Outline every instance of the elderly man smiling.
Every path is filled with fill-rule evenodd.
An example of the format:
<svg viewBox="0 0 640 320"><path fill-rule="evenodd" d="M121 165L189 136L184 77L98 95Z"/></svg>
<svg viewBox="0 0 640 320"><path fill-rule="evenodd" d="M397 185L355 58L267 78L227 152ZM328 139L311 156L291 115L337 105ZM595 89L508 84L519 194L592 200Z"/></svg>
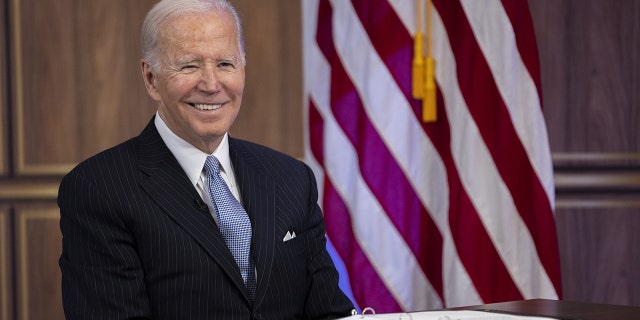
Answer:
<svg viewBox="0 0 640 320"><path fill-rule="evenodd" d="M266 147L229 137L228 132L240 110L245 81L245 57L241 26L235 9L224 0L162 0L148 13L142 28L142 73L147 92L157 103L157 113L140 135L82 162L62 180L58 199L63 237L63 251L60 261L64 308L67 319L329 319L348 315L354 306L338 287L338 275L325 247L325 230L321 211L317 204L317 186L312 172L304 163Z"/></svg>

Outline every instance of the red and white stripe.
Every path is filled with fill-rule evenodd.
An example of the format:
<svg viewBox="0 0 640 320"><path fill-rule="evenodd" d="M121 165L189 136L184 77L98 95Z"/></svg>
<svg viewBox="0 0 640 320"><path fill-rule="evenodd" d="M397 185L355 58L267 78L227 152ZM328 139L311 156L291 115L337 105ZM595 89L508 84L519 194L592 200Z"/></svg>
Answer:
<svg viewBox="0 0 640 320"><path fill-rule="evenodd" d="M304 0L303 5L303 39L305 104L305 158L316 174L329 239L348 275L350 293L360 307L372 306L377 312L409 311L533 298L557 299L560 295L560 276L553 204L554 198L552 165L540 99L539 67L534 35L526 2L515 0L473 1L434 0L433 22L433 51L438 89L438 122L426 124L421 121L421 102L411 98L411 63L415 30L415 2L407 0Z"/></svg>

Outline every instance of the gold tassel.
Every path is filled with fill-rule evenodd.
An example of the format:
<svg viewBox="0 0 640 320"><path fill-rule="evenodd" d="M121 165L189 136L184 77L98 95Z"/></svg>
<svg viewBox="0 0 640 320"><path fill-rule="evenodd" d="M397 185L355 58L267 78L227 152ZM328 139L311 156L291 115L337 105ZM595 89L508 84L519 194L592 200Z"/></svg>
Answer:
<svg viewBox="0 0 640 320"><path fill-rule="evenodd" d="M424 122L433 122L437 121L437 94L435 78L435 61L430 55L426 59L425 74L426 72L425 90L423 100L422 116Z"/></svg>
<svg viewBox="0 0 640 320"><path fill-rule="evenodd" d="M423 0L416 0L416 14L417 12L416 21L416 34L414 38L414 54L412 62L412 94L415 99L421 99L424 97L425 83L425 71L423 47L423 42L421 14L421 4Z"/></svg>
<svg viewBox="0 0 640 320"><path fill-rule="evenodd" d="M431 52L432 38L431 12L432 6L432 0L427 0L426 12L427 42L427 53L425 67L424 93L423 100L422 117L424 122L433 122L437 121L437 89L435 79L435 61L432 56Z"/></svg>

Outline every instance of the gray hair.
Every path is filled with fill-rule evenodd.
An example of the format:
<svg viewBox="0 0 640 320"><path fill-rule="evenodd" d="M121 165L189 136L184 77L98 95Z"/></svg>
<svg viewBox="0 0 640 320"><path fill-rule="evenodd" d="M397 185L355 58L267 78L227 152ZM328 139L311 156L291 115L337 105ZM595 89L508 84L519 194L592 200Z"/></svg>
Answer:
<svg viewBox="0 0 640 320"><path fill-rule="evenodd" d="M231 13L235 22L238 35L238 45L241 51L241 59L243 66L246 62L244 40L241 22L238 14L235 8L226 0L161 0L148 12L141 29L141 47L143 59L149 64L152 70L158 71L160 66L158 42L159 32L164 22L173 17L195 14L199 14L214 11L222 11L226 10Z"/></svg>

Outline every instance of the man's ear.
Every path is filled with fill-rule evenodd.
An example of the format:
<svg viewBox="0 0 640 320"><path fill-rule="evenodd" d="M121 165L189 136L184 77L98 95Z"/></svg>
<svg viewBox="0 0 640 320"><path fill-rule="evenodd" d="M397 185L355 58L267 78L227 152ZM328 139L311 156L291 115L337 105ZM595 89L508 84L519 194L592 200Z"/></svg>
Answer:
<svg viewBox="0 0 640 320"><path fill-rule="evenodd" d="M149 63L144 60L141 60L141 70L143 78L144 83L148 93L153 100L160 101L160 95L157 88L157 76L149 64Z"/></svg>

